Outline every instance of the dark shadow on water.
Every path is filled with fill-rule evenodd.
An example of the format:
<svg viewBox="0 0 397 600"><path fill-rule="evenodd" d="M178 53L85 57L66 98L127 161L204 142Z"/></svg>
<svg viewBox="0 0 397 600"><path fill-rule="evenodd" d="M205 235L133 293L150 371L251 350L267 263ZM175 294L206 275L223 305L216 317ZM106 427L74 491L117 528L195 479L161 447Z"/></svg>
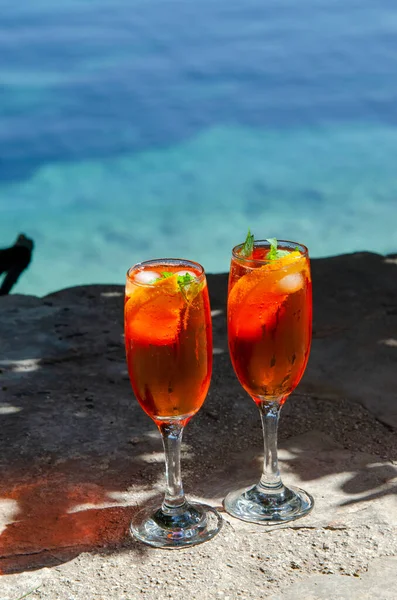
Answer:
<svg viewBox="0 0 397 600"><path fill-rule="evenodd" d="M29 179L39 170L49 165L61 166L92 161L108 161L125 156L154 151L165 151L171 147L187 142L212 129L230 130L245 129L253 132L271 130L288 131L308 129L339 127L344 124L351 126L357 121L357 106L348 104L336 110L319 107L304 109L298 106L294 109L271 107L267 110L253 110L248 103L246 108L238 106L240 98L234 98L230 105L225 98L218 106L216 101L204 113L201 100L195 109L191 98L184 108L185 118L181 120L179 112L175 114L166 109L160 117L161 107L156 102L152 109L137 107L135 111L128 101L128 110L114 119L113 112L108 115L108 129L102 132L97 120L91 118L83 104L81 120L91 125L87 128L65 127L61 135L49 134L44 130L27 138L21 136L9 139L4 152L0 151L0 183L6 184L22 182ZM382 113L382 106L372 108L367 115L366 110L362 116L375 125L385 121L392 126L397 124L393 111L389 105ZM321 199L317 191L309 189L303 193L314 207ZM251 205L256 205L257 186L250 200ZM59 119L68 123L67 115L60 114ZM194 114L201 114L200 120L194 119ZM101 108L105 113L109 110L107 105ZM131 127L131 114L134 114L133 125ZM386 114L390 115L386 119L380 118ZM58 127L56 121L52 127ZM189 177L184 177L185 183Z"/></svg>
<svg viewBox="0 0 397 600"><path fill-rule="evenodd" d="M102 159L169 146L182 142L211 127L247 127L255 129L311 129L334 124L380 124L394 126L397 120L395 105L395 39L389 29L385 2L378 2L380 19L372 19L371 3L366 3L357 23L355 2L342 7L313 6L312 2L286 7L278 4L238 2L227 8L214 2L180 4L176 19L170 3L141 4L132 10L128 3L118 3L118 9L91 3L31 9L8 7L2 16L2 23L7 34L0 62L4 75L0 88L4 118L1 124L5 131L0 152L0 182L21 182L45 165ZM8 44L7 35L21 43ZM83 32L81 23L90 23Z"/></svg>

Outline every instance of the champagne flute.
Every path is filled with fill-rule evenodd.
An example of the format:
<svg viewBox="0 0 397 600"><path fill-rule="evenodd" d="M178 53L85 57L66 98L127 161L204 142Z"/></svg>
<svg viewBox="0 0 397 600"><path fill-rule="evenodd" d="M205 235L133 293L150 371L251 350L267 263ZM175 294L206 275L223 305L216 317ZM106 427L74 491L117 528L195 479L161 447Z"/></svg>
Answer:
<svg viewBox="0 0 397 600"><path fill-rule="evenodd" d="M313 507L313 498L303 490L283 485L278 468L277 447L277 432L280 410L287 398L299 383L306 366L310 350L312 319L312 291L308 248L295 242L271 240L254 241L250 233L245 243L235 247L232 252L228 294L228 337L230 354L234 370L242 386L257 404L261 416L264 439L264 464L262 476L258 484L229 493L224 500L225 509L230 514L242 520L256 523L275 524L296 519L308 513Z"/></svg>
<svg viewBox="0 0 397 600"><path fill-rule="evenodd" d="M207 284L203 266L191 261L178 259L158 259L140 263L130 268L127 274L125 301L125 338L127 362L130 379L135 396L143 409L153 420L161 434L165 453L166 475L166 493L161 507L156 503L149 503L136 514L131 524L131 533L138 539L152 546L173 548L197 544L212 538L221 529L222 521L215 508L202 504L187 502L183 490L180 467L180 448L184 426L201 407L209 389L212 367L212 333L210 308Z"/></svg>

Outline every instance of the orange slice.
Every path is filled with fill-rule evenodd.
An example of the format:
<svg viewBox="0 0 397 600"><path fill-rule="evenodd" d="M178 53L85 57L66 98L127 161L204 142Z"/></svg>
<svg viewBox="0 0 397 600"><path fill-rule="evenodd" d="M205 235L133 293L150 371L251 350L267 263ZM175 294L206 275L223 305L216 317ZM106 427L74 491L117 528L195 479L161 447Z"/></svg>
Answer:
<svg viewBox="0 0 397 600"><path fill-rule="evenodd" d="M304 284L304 275L308 274L307 261L297 250L283 257L265 264L261 267L249 271L237 280L229 293L228 304L229 324L234 335L247 338L260 337L263 333L263 328L272 326L279 310L289 293L296 291Z"/></svg>
<svg viewBox="0 0 397 600"><path fill-rule="evenodd" d="M176 338L180 329L181 311L184 306L185 302L177 282L177 275L171 277L157 280L152 285L129 285L128 291L129 296L125 306L125 328L127 338L150 344L160 345L172 343Z"/></svg>

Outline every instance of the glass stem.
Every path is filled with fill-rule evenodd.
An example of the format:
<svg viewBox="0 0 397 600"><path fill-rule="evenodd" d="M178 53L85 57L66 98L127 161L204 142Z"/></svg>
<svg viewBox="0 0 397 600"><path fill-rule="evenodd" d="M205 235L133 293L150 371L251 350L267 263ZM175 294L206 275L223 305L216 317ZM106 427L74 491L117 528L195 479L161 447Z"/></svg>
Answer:
<svg viewBox="0 0 397 600"><path fill-rule="evenodd" d="M184 428L182 424L176 421L160 424L159 428L162 438L165 456L166 476L166 491L162 506L163 513L172 514L178 514L178 509L185 505L185 497L182 484L180 462L180 456L181 442Z"/></svg>
<svg viewBox="0 0 397 600"><path fill-rule="evenodd" d="M278 466L277 441L277 435L279 418L281 407L279 402L263 402L258 403L259 410L261 415L264 441L264 461L263 472L258 487L261 492L272 493L280 493L284 487L282 483Z"/></svg>

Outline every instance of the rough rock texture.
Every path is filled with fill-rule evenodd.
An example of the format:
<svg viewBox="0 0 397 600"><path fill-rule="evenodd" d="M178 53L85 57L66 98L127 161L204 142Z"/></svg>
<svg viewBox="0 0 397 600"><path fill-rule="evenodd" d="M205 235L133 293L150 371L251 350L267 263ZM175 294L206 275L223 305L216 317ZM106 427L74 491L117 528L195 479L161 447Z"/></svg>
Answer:
<svg viewBox="0 0 397 600"><path fill-rule="evenodd" d="M154 494L160 495L163 483L163 462L160 438L153 424L134 400L126 371L122 332L123 287L119 286L89 286L64 290L43 298L16 295L0 298L0 571L0 600L16 600L27 594L31 599L72 600L131 600L136 598L259 599L393 598L397 582L397 437L397 258L361 253L313 261L314 306L314 337L309 365L302 382L283 408L280 426L280 465L285 483L298 484L312 493L316 502L314 512L289 526L270 528L240 522L224 514L224 528L214 540L194 548L172 552L152 549L128 538L128 523L138 504ZM242 390L233 373L227 353L225 314L227 275L209 275L214 327L214 370L210 392L203 408L185 430L182 466L186 493L219 507L226 491L259 479L263 452L259 417L254 404Z"/></svg>

